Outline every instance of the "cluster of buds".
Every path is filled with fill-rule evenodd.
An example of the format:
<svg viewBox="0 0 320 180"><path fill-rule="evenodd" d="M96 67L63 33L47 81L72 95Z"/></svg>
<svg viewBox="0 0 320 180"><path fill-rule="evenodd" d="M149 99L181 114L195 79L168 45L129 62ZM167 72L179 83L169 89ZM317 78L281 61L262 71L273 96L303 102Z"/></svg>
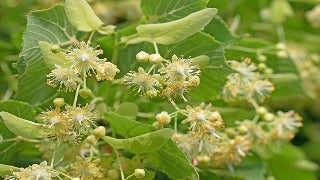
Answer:
<svg viewBox="0 0 320 180"><path fill-rule="evenodd" d="M34 164L26 168L20 168L18 172L12 172L13 176L6 177L6 180L11 180L15 179L24 180L34 180L32 179L41 180L51 180L60 175L54 171L53 170L50 166L48 166L46 161L45 161L39 164ZM60 176L59 178L61 179Z"/></svg>
<svg viewBox="0 0 320 180"><path fill-rule="evenodd" d="M81 78L85 78L95 73L97 81L104 80L110 80L108 81L114 80L115 75L120 72L116 65L106 61L106 59L101 59L97 56L103 54L103 51L99 49L91 47L84 42L76 42L75 45L77 47L69 47L65 53L65 57L66 61L63 66L56 65L56 69L52 70L47 76L48 78L47 82L49 86L55 87L59 87L59 91L62 87L66 91L72 92L77 88L78 84L83 84L85 85Z"/></svg>
<svg viewBox="0 0 320 180"><path fill-rule="evenodd" d="M128 85L131 89L141 95L145 94L151 98L159 96L168 97L181 97L185 102L186 100L185 95L188 91L188 87L194 87L199 86L200 82L200 77L199 79L200 71L199 66L192 63L192 59L188 58L180 58L175 55L172 56L171 60L167 60L161 57L161 55L157 53L149 55L148 53L141 51L136 56L137 61L142 62L148 62L152 64L151 68L147 72L140 66L137 72L132 71L126 74L123 79L123 83Z"/></svg>
<svg viewBox="0 0 320 180"><path fill-rule="evenodd" d="M277 57L284 59L288 58L289 56L289 54L288 49L286 44L279 42L281 43L277 43L276 46L277 53Z"/></svg>
<svg viewBox="0 0 320 180"><path fill-rule="evenodd" d="M312 27L316 28L320 28L320 5L315 6L312 10L306 12L305 15L308 21Z"/></svg>
<svg viewBox="0 0 320 180"><path fill-rule="evenodd" d="M253 63L252 63L250 59L246 58L243 62L234 61L230 61L230 65L232 69L236 71L235 73L231 73L227 78L228 80L225 85L223 89L222 95L223 99L227 101L238 100L247 100L253 98L263 101L273 90L274 92L274 87L272 83L266 79L262 79L260 75L257 71L257 66Z"/></svg>
<svg viewBox="0 0 320 180"><path fill-rule="evenodd" d="M77 143L78 139L80 135L81 131L89 129L94 123L96 117L94 112L92 112L92 107L88 105L81 107L74 107L66 104L63 111L62 107L65 103L63 98L56 98L54 101L55 108L49 109L47 111L43 112L37 116L37 120L42 122L48 126L47 131L48 129L48 136L60 139L67 141L71 143Z"/></svg>

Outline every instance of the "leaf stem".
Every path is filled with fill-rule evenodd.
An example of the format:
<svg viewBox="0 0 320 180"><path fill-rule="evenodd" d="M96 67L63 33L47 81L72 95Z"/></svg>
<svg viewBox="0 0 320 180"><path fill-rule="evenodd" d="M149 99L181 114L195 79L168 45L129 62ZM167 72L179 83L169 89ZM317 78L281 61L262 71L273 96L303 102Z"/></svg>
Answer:
<svg viewBox="0 0 320 180"><path fill-rule="evenodd" d="M118 162L120 170L121 178L122 180L126 180L124 176L124 174L120 160L120 159L117 149L113 148L115 152Z"/></svg>
<svg viewBox="0 0 320 180"><path fill-rule="evenodd" d="M127 180L135 175L133 174L131 174L124 179Z"/></svg>
<svg viewBox="0 0 320 180"><path fill-rule="evenodd" d="M77 88L74 100L73 105L73 107L77 107L76 106L77 101L80 88L80 83Z"/></svg>
<svg viewBox="0 0 320 180"><path fill-rule="evenodd" d="M159 54L158 48L156 42L154 40L153 43L155 50L156 54Z"/></svg>
<svg viewBox="0 0 320 180"><path fill-rule="evenodd" d="M92 31L88 39L87 43L88 47L91 43L91 41L96 31Z"/></svg>

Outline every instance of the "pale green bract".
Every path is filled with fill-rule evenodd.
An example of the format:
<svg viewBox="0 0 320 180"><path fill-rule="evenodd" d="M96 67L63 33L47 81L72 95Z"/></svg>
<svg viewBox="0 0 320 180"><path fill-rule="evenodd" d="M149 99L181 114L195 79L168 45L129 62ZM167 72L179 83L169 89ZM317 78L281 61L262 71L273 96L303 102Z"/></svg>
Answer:
<svg viewBox="0 0 320 180"><path fill-rule="evenodd" d="M103 23L96 15L90 6L86 1L87 0L66 0L65 3L65 10L67 17L70 22L77 30L86 32L95 31L99 30L103 25Z"/></svg>
<svg viewBox="0 0 320 180"><path fill-rule="evenodd" d="M138 136L126 139L117 139L110 137L106 136L102 138L105 141L110 144L113 148L120 149L124 149L129 151L133 153L145 153L152 152L161 148L171 137L174 133L175 132L171 129L165 128L160 130L148 133Z"/></svg>
<svg viewBox="0 0 320 180"><path fill-rule="evenodd" d="M40 49L43 57L44 62L48 68L52 70L52 69L56 69L56 66L54 65L63 66L67 66L66 62L65 55L63 52L53 53L51 50L52 44L49 43L44 41L40 41L39 44Z"/></svg>
<svg viewBox="0 0 320 180"><path fill-rule="evenodd" d="M7 112L0 112L0 115L3 120L4 123L9 130L15 134L22 137L27 138L43 138L45 133L45 129L46 129L45 125L43 125L30 121L20 118L14 115Z"/></svg>
<svg viewBox="0 0 320 180"><path fill-rule="evenodd" d="M136 31L137 29L137 34L130 36L122 38L122 42L129 44L134 44L139 43L144 41L155 42L159 44L168 45L176 43L185 39L191 36L197 32L203 29L214 17L217 13L217 9L213 8L208 8L195 12L181 19L169 22L164 23L152 24L141 25L137 26Z"/></svg>

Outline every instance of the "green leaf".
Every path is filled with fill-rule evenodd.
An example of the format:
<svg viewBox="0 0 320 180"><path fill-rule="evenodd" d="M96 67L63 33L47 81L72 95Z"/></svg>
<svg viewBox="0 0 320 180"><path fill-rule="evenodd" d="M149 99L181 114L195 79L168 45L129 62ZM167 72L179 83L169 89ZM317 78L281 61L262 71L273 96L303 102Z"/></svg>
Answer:
<svg viewBox="0 0 320 180"><path fill-rule="evenodd" d="M110 144L113 148L120 149L124 149L129 151L133 153L146 153L154 151L160 149L171 137L174 133L175 132L171 129L165 128L160 130L152 132L138 136L126 139L117 139L110 137L106 136L102 138L105 141Z"/></svg>
<svg viewBox="0 0 320 180"><path fill-rule="evenodd" d="M87 0L66 0L65 3L65 11L69 21L77 30L86 32L95 31L99 30L103 25L103 23L96 15L93 10L90 6L86 1Z"/></svg>
<svg viewBox="0 0 320 180"><path fill-rule="evenodd" d="M14 115L25 119L30 119L28 120L34 121L34 120L36 116L36 110L29 104L24 102L9 100L8 101L4 101L0 102L0 111L4 111L10 113Z"/></svg>
<svg viewBox="0 0 320 180"><path fill-rule="evenodd" d="M20 118L14 115L7 112L2 112L4 111L0 112L0 116L2 117L4 123L9 130L15 134L26 138L43 138L45 133L44 130L45 130L45 126L37 123Z"/></svg>
<svg viewBox="0 0 320 180"><path fill-rule="evenodd" d="M167 22L182 18L189 14L193 13L194 12L205 8L208 0L142 0L141 3L141 8L143 12L151 22Z"/></svg>
<svg viewBox="0 0 320 180"><path fill-rule="evenodd" d="M305 179L308 180L313 180L318 179L316 173L319 168L319 166L313 162L309 161L304 153L300 148L293 145L287 142L282 142L276 141L269 145L262 148L258 151L259 155L264 158L264 159L267 164L268 169L276 179L284 180L290 177L290 179L295 180Z"/></svg>
<svg viewBox="0 0 320 180"><path fill-rule="evenodd" d="M222 43L226 45L229 44L236 42L241 39L239 37L229 30L229 29L226 23L218 16L217 16L205 27L204 31L212 36L217 40Z"/></svg>
<svg viewBox="0 0 320 180"><path fill-rule="evenodd" d="M119 115L128 116L132 118L135 118L137 114L139 111L139 109L137 105L133 103L129 102L125 102L121 104L120 104L118 108L117 108L115 112L119 114Z"/></svg>
<svg viewBox="0 0 320 180"><path fill-rule="evenodd" d="M48 98L52 98L57 93L55 89L48 86L46 82L47 81L46 76L50 71L50 70L43 61L42 54L39 47L39 42L44 41L51 44L64 45L71 43L71 39L75 39L76 31L69 22L65 14L63 6L57 5L52 8L38 11L34 11L28 14L27 19L27 26L23 38L23 49L20 55L21 59L17 64L17 68L21 70L19 80L19 87L15 99L27 102L33 105L39 105L44 103Z"/></svg>
<svg viewBox="0 0 320 180"><path fill-rule="evenodd" d="M14 115L25 119L34 120L36 116L36 111L28 104L23 102L8 100L10 101L6 101L0 102L0 112L3 111L10 113ZM4 143L0 143L0 163L6 163L4 164L12 163L13 159L17 158L17 156L24 147L24 142L6 142ZM5 125L2 120L2 118L0 118L0 135L5 139L15 138L17 136L9 130Z"/></svg>
<svg viewBox="0 0 320 180"><path fill-rule="evenodd" d="M51 48L53 45L49 43L44 41L40 41L39 44L40 49L43 57L43 60L47 67L52 70L53 69L57 68L56 67L55 65L64 66L66 66L66 62L65 55L63 52L53 53L51 49Z"/></svg>
<svg viewBox="0 0 320 180"><path fill-rule="evenodd" d="M152 126L141 123L130 118L125 116L118 115L117 113L111 112L107 112L106 114L105 112L105 117L106 121L110 124L111 128L118 134L124 137L132 137L141 135L155 130L156 128Z"/></svg>
<svg viewBox="0 0 320 180"><path fill-rule="evenodd" d="M13 171L18 171L19 169L19 168L7 165L1 164L0 165L0 177L4 177L11 174Z"/></svg>
<svg viewBox="0 0 320 180"><path fill-rule="evenodd" d="M249 157L244 160L239 166L235 166L234 169L234 171L226 170L210 170L213 172L218 175L223 177L234 178L239 178L247 180L263 180L265 179L264 175L265 177L266 168L262 161L255 156L251 157Z"/></svg>
<svg viewBox="0 0 320 180"><path fill-rule="evenodd" d="M217 13L217 9L213 8L208 8L195 12L181 19L169 22L156 24L151 24L141 25L137 26L137 34L133 36L125 37L122 40L128 44L132 44L139 43L145 41L153 42L154 41L159 44L167 45L176 43L185 39L191 36L199 31L209 23Z"/></svg>
<svg viewBox="0 0 320 180"><path fill-rule="evenodd" d="M166 174L172 179L180 179L184 178L189 177L197 179L198 175L196 170L195 169L188 160L184 153L171 141L170 141L166 144L160 149L156 151L149 153L144 156L144 163L145 163L150 166L157 169L162 172Z"/></svg>

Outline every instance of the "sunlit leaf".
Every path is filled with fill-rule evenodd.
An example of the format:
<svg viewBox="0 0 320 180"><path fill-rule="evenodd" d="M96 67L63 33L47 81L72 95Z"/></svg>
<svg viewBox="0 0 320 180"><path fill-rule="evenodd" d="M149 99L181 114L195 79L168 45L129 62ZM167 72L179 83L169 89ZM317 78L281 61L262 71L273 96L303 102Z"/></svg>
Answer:
<svg viewBox="0 0 320 180"><path fill-rule="evenodd" d="M113 147L117 149L124 149L134 153L146 153L154 151L159 149L170 139L174 132L172 129L168 129L166 128L156 131L152 132L138 136L126 139L117 139L110 137L106 136L102 138L102 139L108 143Z"/></svg>

